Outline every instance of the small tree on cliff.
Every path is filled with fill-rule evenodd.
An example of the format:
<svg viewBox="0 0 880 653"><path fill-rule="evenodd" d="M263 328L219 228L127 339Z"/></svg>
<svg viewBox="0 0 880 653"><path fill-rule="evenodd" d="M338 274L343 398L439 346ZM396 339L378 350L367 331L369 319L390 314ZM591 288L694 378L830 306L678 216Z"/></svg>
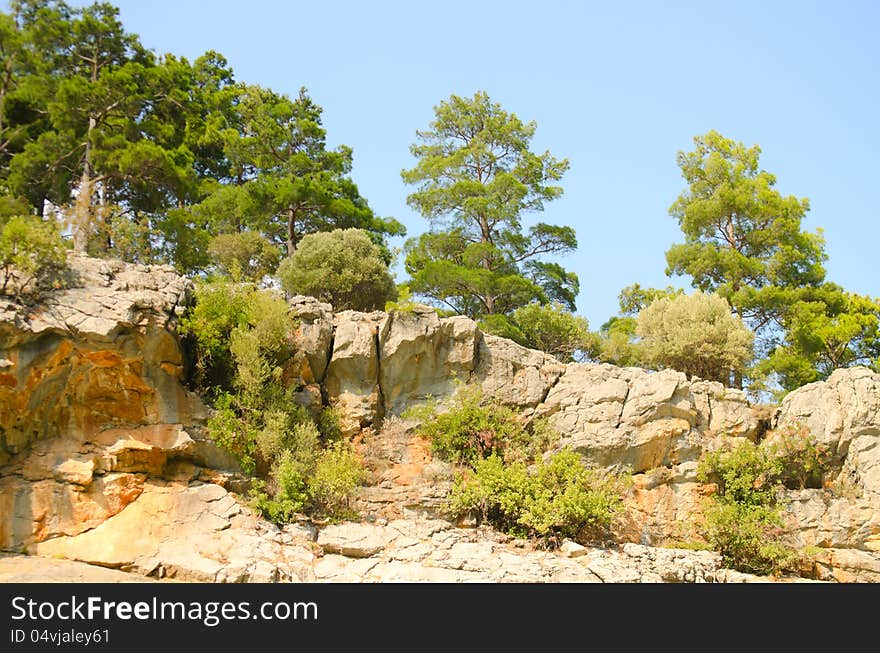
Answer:
<svg viewBox="0 0 880 653"><path fill-rule="evenodd" d="M753 335L738 317L732 314L725 298L697 291L693 294L659 299L653 302L640 312L637 321L636 333L641 339L641 355L648 364L663 368L670 368L684 372L690 377L694 376L727 384L731 383L731 375L741 374L752 357Z"/></svg>
<svg viewBox="0 0 880 653"><path fill-rule="evenodd" d="M427 131L416 131L420 142L410 147L417 165L401 173L405 183L419 186L408 198L408 204L439 228L407 242L405 266L412 279L409 284L412 291L474 318L505 313L530 302L558 301L573 310L578 288L577 277L557 264L538 261L540 255L570 252L578 245L573 228L539 223L524 231L521 219L524 213L543 210L544 203L560 196L563 191L557 183L569 167L567 159L558 160L548 152L536 155L528 148L536 127L535 122L524 123L515 115L504 110L484 92L477 92L471 99L453 95L435 107L435 118Z"/></svg>
<svg viewBox="0 0 880 653"><path fill-rule="evenodd" d="M290 257L284 260L277 271L283 287L289 293L310 295L324 301L331 303L336 310L375 310L383 308L386 302L397 298L397 291L393 279L383 258L382 249L371 240L366 231L359 229L339 229L303 236L299 246Z"/></svg>

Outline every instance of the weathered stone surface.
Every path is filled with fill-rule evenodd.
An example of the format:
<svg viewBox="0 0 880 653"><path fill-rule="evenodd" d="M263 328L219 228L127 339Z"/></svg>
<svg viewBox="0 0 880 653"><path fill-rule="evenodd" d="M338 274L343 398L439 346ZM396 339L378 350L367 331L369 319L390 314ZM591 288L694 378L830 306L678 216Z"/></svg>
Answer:
<svg viewBox="0 0 880 653"><path fill-rule="evenodd" d="M404 409L428 398L442 399L452 394L457 384L468 381L474 368L475 352L479 334L475 321L463 316L439 319L435 310L427 307L418 307L412 312L397 312L390 314L384 323L379 338L379 382L382 390L385 412L389 414L400 414Z"/></svg>
<svg viewBox="0 0 880 653"><path fill-rule="evenodd" d="M355 558L364 558L372 556L382 550L400 534L383 527L364 523L348 523L330 526L320 531L317 542L325 553L338 553L345 556Z"/></svg>
<svg viewBox="0 0 880 653"><path fill-rule="evenodd" d="M301 384L320 384L324 379L331 352L330 350L333 338L333 320L332 307L328 304L320 302L315 298L298 295L289 299L290 312L295 321L296 325L293 335L293 341L295 352L288 366L290 375Z"/></svg>
<svg viewBox="0 0 880 653"><path fill-rule="evenodd" d="M74 561L19 555L0 554L0 583L132 583L155 582L143 576Z"/></svg>
<svg viewBox="0 0 880 653"><path fill-rule="evenodd" d="M174 272L170 266L142 266L70 255L70 287L46 293L37 308L0 299L0 407L0 466L37 439L59 436L83 440L102 429L195 419L205 411L196 396L185 390L179 381L183 372L183 356L172 326L187 303L192 282Z"/></svg>
<svg viewBox="0 0 880 653"><path fill-rule="evenodd" d="M553 357L542 352L525 348L507 339L482 333L478 343L477 362L474 379L482 388L485 395L505 404L521 408L533 408L543 401L551 387L555 384L566 367Z"/></svg>
<svg viewBox="0 0 880 653"><path fill-rule="evenodd" d="M364 313L352 311L344 311L334 315L334 334L332 356L326 372L325 389L329 402L340 410L343 431L349 435L381 418L380 408L382 404L380 395L378 346L379 334L387 316L382 312Z"/></svg>
<svg viewBox="0 0 880 653"><path fill-rule="evenodd" d="M364 486L358 489L354 506L362 515L390 519L419 516L426 517L438 517L451 485L454 473L451 465L433 458L430 449L430 443L418 434L415 424L393 416L385 419L380 430L356 439L354 443L369 475Z"/></svg>
<svg viewBox="0 0 880 653"><path fill-rule="evenodd" d="M880 375L863 366L834 371L826 381L808 384L787 395L781 404L774 419L774 426L779 427L793 423L804 423L819 441L829 446L839 461L846 456L854 439L866 436L868 442L876 441L880 434ZM863 441L861 448L863 452L869 448ZM877 461L871 456L871 466ZM872 491L880 493L880 486Z"/></svg>
<svg viewBox="0 0 880 653"><path fill-rule="evenodd" d="M61 535L76 535L97 526L110 517L118 513L138 498L143 489L145 478L143 474L114 473L94 478L87 489L81 486L53 480L28 481L16 476L0 477L0 550L19 551L30 544Z"/></svg>
<svg viewBox="0 0 880 653"><path fill-rule="evenodd" d="M64 536L31 545L27 552L38 555L64 558L157 577L206 582L265 582L310 580L312 555L309 549L299 544L283 545L279 532L254 517L219 486L208 484L179 484L148 481L139 499L124 510L92 529L75 536Z"/></svg>
<svg viewBox="0 0 880 653"><path fill-rule="evenodd" d="M534 412L534 417L548 417L552 426L563 436L558 447L570 447L581 453L592 463L602 467L625 469L633 473L695 461L713 438L723 436L755 437L757 422L742 392L725 390L723 386L702 381L690 383L682 373L669 370L653 373L636 368L620 368L605 364L569 364L560 378Z"/></svg>

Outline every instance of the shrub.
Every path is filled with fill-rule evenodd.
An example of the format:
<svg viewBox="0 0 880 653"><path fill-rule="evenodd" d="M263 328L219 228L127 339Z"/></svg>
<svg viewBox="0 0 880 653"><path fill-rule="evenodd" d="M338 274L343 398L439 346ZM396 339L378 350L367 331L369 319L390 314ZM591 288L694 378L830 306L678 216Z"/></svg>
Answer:
<svg viewBox="0 0 880 653"><path fill-rule="evenodd" d="M647 363L658 367L675 369L689 375L730 384L732 373L742 374L753 355L753 335L740 318L732 314L728 302L722 297L697 291L693 294L659 299L651 303L638 314L636 332L641 339L641 353Z"/></svg>
<svg viewBox="0 0 880 653"><path fill-rule="evenodd" d="M507 463L496 453L475 462L473 474L461 474L456 478L447 506L448 512L454 515L474 512L497 528L520 536L531 535L556 540L563 538L590 538L607 531L611 526L615 515L621 510L623 486L619 481L602 475L586 467L578 454L566 449L553 455L545 462L539 463L531 473L523 461Z"/></svg>
<svg viewBox="0 0 880 653"><path fill-rule="evenodd" d="M308 492L313 509L316 514L338 518L351 516L350 502L355 489L365 478L364 468L356 455L348 446L341 442L335 442L322 451L317 460L313 473L308 482Z"/></svg>
<svg viewBox="0 0 880 653"><path fill-rule="evenodd" d="M34 216L25 216L20 215L7 218L0 228L0 296L11 292L18 295L27 290L37 287L53 273L63 268L66 262L66 247L56 225Z"/></svg>
<svg viewBox="0 0 880 653"><path fill-rule="evenodd" d="M246 231L244 232L218 235L211 240L208 249L212 262L224 274L230 276L234 280L247 280L257 282L267 275L275 271L281 258L281 250L257 232Z"/></svg>
<svg viewBox="0 0 880 653"><path fill-rule="evenodd" d="M275 291L259 290L249 283L233 283L226 279L197 283L195 294L195 305L181 320L182 333L193 335L196 342L199 382L204 386L217 386L230 389L236 376L246 385L253 387L253 379L264 377L270 364L279 362L287 355L289 338L294 326L287 304Z"/></svg>
<svg viewBox="0 0 880 653"><path fill-rule="evenodd" d="M824 475L830 464L832 458L830 450L827 446L816 442L811 436L808 427L802 424L792 423L785 426L768 435L765 441L770 456L778 462L778 480L789 489L818 488L823 487Z"/></svg>
<svg viewBox="0 0 880 653"><path fill-rule="evenodd" d="M251 492L251 505L272 521L278 523L288 523L299 513L303 511L308 500L308 491L305 478L300 465L293 453L289 451L284 451L273 466L271 478L273 488L271 494L264 491L265 483L256 483Z"/></svg>
<svg viewBox="0 0 880 653"><path fill-rule="evenodd" d="M795 550L785 545L780 539L783 532L783 522L779 508L774 506L742 504L722 501L712 504L705 512L706 524L704 533L707 540L721 555L724 565L744 572L763 575L779 573L790 570L794 567L799 557Z"/></svg>
<svg viewBox="0 0 880 653"><path fill-rule="evenodd" d="M373 242L363 229L338 229L330 232L321 232L303 236L293 254L282 262L277 272L283 287L288 293L309 295L332 304L336 311L349 309L367 311L384 308L386 302L396 299L397 290L380 247Z"/></svg>
<svg viewBox="0 0 880 653"><path fill-rule="evenodd" d="M461 388L456 395L453 405L447 412L432 415L421 425L421 432L430 439L433 452L441 459L455 463L472 464L478 460L496 453L507 460L531 460L542 451L551 437L545 426L536 438L523 427L512 410L495 402L482 403L482 394L478 389Z"/></svg>
<svg viewBox="0 0 880 653"><path fill-rule="evenodd" d="M806 428L799 425L791 425L770 434L759 446L747 441L728 451L716 451L705 454L698 465L698 480L715 482L717 491L705 513L703 536L721 554L725 565L748 573L767 574L793 570L801 561L801 554L785 544L781 500L783 487L820 487L830 459L826 449L815 442Z"/></svg>
<svg viewBox="0 0 880 653"><path fill-rule="evenodd" d="M596 348L596 336L589 331L589 325L587 319L574 314L559 303L553 303L544 305L533 303L518 308L511 313L508 319L496 319L500 316L490 316L481 322L481 328L490 333L512 339L521 345L546 352L565 362L583 359L585 353L591 353Z"/></svg>

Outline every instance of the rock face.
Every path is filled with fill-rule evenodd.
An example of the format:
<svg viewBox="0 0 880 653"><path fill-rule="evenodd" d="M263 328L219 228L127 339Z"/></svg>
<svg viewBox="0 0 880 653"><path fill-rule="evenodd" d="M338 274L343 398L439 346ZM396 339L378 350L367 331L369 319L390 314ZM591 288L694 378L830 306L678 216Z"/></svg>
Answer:
<svg viewBox="0 0 880 653"><path fill-rule="evenodd" d="M83 441L104 428L191 421L201 410L198 398L184 390L180 382L184 360L173 326L188 297L190 283L167 266L136 266L82 257L71 257L72 282L67 290L50 293L37 308L0 299L0 409L0 466L37 439L62 436Z"/></svg>
<svg viewBox="0 0 880 653"><path fill-rule="evenodd" d="M825 488L791 492L786 515L795 544L818 549L815 577L844 582L880 581L880 376L863 367L837 371L828 380L793 391L770 418L751 406L742 392L670 371L657 372L595 364L562 364L551 356L481 332L468 317L442 318L427 308L391 313L332 312L331 306L306 297L290 298L295 353L283 365L282 382L296 386L295 400L316 415L326 406L335 406L371 477L355 501L365 521L316 528L306 523L279 528L258 518L231 493L245 487L235 460L207 440L204 427L207 409L182 383L187 362L174 326L190 297L190 283L168 268L71 257L71 284L65 289L49 292L37 307L0 300L0 550L66 559L149 577L219 582L320 581L416 581L745 582L757 579L721 569L717 554L655 547L695 539L695 525L712 488L696 480L697 461L704 452L742 438L758 440L766 429L802 422L834 452L835 471ZM451 524L440 517L455 470L432 457L429 445L401 415L411 405L450 398L462 382L480 387L485 395L519 410L525 420L546 419L562 436L557 448L571 447L595 466L631 474L632 485L625 499L626 511L616 533L620 546L599 549L567 542L557 551L544 551L467 523ZM87 567L70 567L62 572L85 578Z"/></svg>
<svg viewBox="0 0 880 653"><path fill-rule="evenodd" d="M721 384L702 381L690 383L682 373L669 370L653 373L637 368L618 368L610 365L570 364L534 412L535 417L546 417L563 438L559 445L572 448L600 466L624 469L634 473L696 461L709 440L718 436L755 438L758 430L758 421L751 411L743 392L724 388Z"/></svg>

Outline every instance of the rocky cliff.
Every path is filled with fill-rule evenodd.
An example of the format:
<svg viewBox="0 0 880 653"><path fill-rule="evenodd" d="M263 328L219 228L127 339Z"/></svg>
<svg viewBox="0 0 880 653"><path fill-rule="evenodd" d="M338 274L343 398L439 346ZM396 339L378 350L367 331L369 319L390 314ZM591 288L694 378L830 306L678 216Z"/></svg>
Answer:
<svg viewBox="0 0 880 653"><path fill-rule="evenodd" d="M150 576L216 581L345 580L743 581L750 578L721 568L718 554L666 547L693 538L692 526L709 488L696 480L697 459L729 438L759 438L766 429L790 422L804 422L833 452L837 478L832 487L793 492L787 514L797 543L820 550L815 576L825 580L878 581L880 570L880 377L863 368L836 371L827 382L812 384L790 394L774 412L751 406L742 392L679 374L591 364L562 364L550 356L483 333L466 317L442 318L426 307L394 314L339 312L306 296L291 298L296 352L285 368L285 382L297 384L297 401L314 410L328 404L340 408L345 433L353 439L372 475L357 501L364 521L318 528L306 522L280 529L257 517L232 494L240 480L236 463L203 436L204 406L181 382L186 362L175 326L190 297L190 283L165 266L137 266L73 257L70 287L48 293L36 307L0 300L0 550L78 561ZM562 436L559 447L571 447L597 465L633 474L616 546L592 549L568 543L558 551L536 551L532 544L468 525L446 523L438 509L453 474L449 466L431 458L429 447L400 415L408 407L429 399L442 402L462 383L480 386L485 394L519 410L527 419L546 418ZM0 579L21 576L25 558L0 558Z"/></svg>

